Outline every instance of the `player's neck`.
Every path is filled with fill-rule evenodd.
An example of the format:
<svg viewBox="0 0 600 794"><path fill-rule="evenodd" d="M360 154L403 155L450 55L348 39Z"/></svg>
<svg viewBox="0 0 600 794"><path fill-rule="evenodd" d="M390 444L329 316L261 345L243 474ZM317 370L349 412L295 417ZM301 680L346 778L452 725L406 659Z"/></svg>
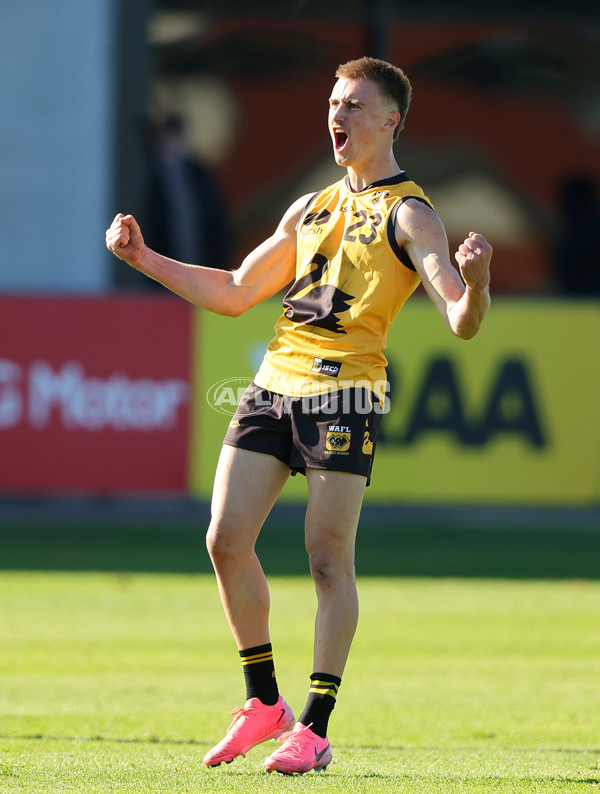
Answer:
<svg viewBox="0 0 600 794"><path fill-rule="evenodd" d="M373 162L360 166L355 167L349 166L347 169L348 183L353 191L358 192L377 182L399 175L402 170L398 165L392 152L389 157L379 162Z"/></svg>

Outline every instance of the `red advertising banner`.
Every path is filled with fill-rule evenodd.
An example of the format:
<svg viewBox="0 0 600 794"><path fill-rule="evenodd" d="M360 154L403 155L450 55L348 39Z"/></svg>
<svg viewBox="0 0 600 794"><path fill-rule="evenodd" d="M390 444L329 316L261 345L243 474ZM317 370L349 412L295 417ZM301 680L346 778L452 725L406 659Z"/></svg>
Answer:
<svg viewBox="0 0 600 794"><path fill-rule="evenodd" d="M38 494L83 492L104 494L121 492L184 491L187 487L191 392L191 308L184 302L168 296L97 298L0 298L0 493Z"/></svg>

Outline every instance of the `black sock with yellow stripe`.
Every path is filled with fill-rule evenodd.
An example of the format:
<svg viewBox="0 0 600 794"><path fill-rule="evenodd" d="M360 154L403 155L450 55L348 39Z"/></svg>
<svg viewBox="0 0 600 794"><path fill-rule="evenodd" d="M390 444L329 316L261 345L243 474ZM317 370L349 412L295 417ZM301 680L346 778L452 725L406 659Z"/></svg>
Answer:
<svg viewBox="0 0 600 794"><path fill-rule="evenodd" d="M275 673L272 648L271 643L243 650L239 652L242 662L246 686L246 699L257 697L264 705L274 705L279 697L279 693Z"/></svg>
<svg viewBox="0 0 600 794"><path fill-rule="evenodd" d="M326 738L329 718L335 705L338 689L341 683L341 678L326 673L314 673L311 677L311 685L307 702L305 708L298 721L306 726L311 725L311 730L322 738Z"/></svg>

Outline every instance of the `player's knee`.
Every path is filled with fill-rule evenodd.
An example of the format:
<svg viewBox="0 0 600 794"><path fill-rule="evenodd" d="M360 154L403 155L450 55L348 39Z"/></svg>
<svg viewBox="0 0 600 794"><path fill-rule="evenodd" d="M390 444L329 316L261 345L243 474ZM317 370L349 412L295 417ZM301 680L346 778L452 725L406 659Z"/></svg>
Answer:
<svg viewBox="0 0 600 794"><path fill-rule="evenodd" d="M348 559L347 555L338 551L339 550L326 547L316 547L309 551L310 571L317 588L328 588L332 587L340 580L354 577L354 568L353 559Z"/></svg>
<svg viewBox="0 0 600 794"><path fill-rule="evenodd" d="M246 560L252 553L253 549L248 547L246 541L220 521L212 521L207 532L206 539L206 546L213 565L217 571L236 564L241 560Z"/></svg>
<svg viewBox="0 0 600 794"><path fill-rule="evenodd" d="M211 523L206 534L206 544L207 550L212 560L217 551L218 543L218 539L217 535Z"/></svg>
<svg viewBox="0 0 600 794"><path fill-rule="evenodd" d="M219 566L232 556L232 550L231 543L227 540L224 532L219 524L211 523L207 532L206 539L206 544L209 555L215 567Z"/></svg>

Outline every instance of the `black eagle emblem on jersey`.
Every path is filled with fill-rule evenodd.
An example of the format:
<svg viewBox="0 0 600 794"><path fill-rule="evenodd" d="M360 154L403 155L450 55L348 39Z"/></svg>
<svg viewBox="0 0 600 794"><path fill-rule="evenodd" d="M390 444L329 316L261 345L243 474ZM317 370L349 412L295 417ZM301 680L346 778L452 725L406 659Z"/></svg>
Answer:
<svg viewBox="0 0 600 794"><path fill-rule="evenodd" d="M285 296L283 302L286 318L294 322L321 327L336 333L346 333L340 323L338 315L346 311L351 307L348 301L355 297L332 285L316 285L323 276L329 265L327 258L320 254L316 254L309 264L316 266L307 274L294 283ZM294 297L311 285L315 285L306 294L299 298Z"/></svg>

